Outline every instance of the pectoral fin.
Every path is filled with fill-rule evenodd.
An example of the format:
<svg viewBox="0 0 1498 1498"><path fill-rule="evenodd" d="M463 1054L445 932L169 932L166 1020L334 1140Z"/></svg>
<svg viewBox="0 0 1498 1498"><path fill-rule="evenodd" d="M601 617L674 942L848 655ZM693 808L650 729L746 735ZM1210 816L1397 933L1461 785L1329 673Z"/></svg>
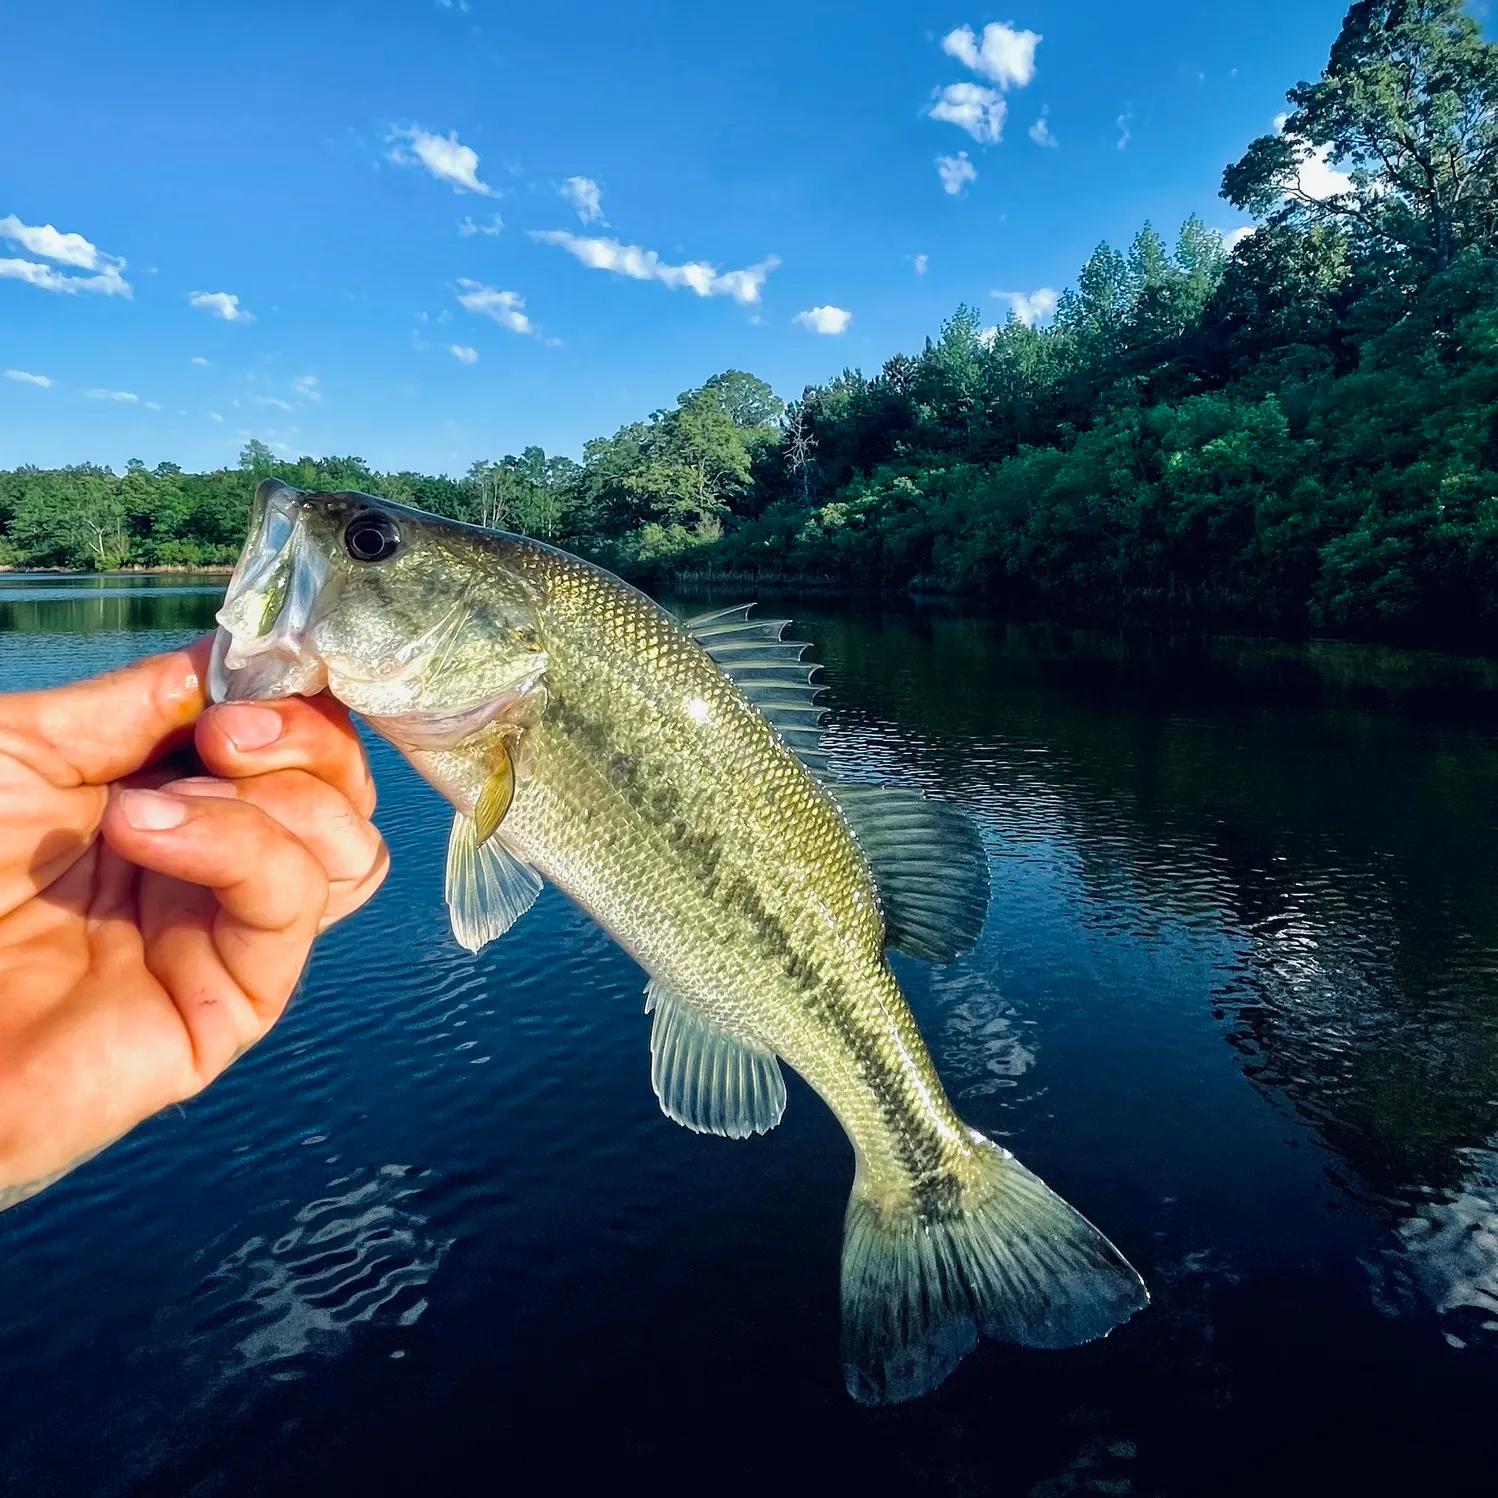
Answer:
<svg viewBox="0 0 1498 1498"><path fill-rule="evenodd" d="M533 904L543 884L540 876L497 841L480 842L474 821L460 814L455 817L449 841L446 876L446 895L454 938L473 953L500 936Z"/></svg>
<svg viewBox="0 0 1498 1498"><path fill-rule="evenodd" d="M513 800L515 788L514 764L508 740L501 745L496 757L493 771L483 787L476 805L474 820L477 842L480 847L484 846L503 820Z"/></svg>
<svg viewBox="0 0 1498 1498"><path fill-rule="evenodd" d="M654 979L647 988L646 1011L653 1012L651 1081L664 1114L693 1131L739 1139L767 1132L782 1119L787 1093L776 1055L734 1038L703 1019L694 1009Z"/></svg>

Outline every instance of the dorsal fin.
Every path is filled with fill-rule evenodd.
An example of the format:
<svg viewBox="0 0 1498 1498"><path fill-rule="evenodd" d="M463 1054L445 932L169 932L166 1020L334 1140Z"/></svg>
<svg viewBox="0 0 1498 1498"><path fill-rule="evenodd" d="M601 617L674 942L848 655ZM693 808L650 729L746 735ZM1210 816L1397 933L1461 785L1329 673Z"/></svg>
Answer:
<svg viewBox="0 0 1498 1498"><path fill-rule="evenodd" d="M748 619L753 603L704 614L685 621L683 626L770 723L815 776L826 778L827 758L821 742L821 723L826 711L814 701L823 689L810 680L821 666L801 659L810 644L782 638L790 619Z"/></svg>
<svg viewBox="0 0 1498 1498"><path fill-rule="evenodd" d="M886 944L907 954L937 962L949 962L974 946L984 923L990 892L989 862L977 827L965 812L947 803L928 799L920 792L889 786L831 782L824 786L840 807L866 859L879 892L885 922Z"/></svg>

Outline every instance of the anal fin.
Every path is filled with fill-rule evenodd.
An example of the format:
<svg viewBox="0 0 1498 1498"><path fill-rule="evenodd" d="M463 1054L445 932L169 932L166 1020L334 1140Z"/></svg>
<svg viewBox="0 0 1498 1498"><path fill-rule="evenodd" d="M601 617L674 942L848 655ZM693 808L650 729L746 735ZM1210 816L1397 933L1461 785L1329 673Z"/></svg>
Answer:
<svg viewBox="0 0 1498 1498"><path fill-rule="evenodd" d="M543 884L539 875L493 838L480 843L475 822L461 813L455 816L448 846L445 890L454 937L472 953L501 935L532 906Z"/></svg>
<svg viewBox="0 0 1498 1498"><path fill-rule="evenodd" d="M693 1131L738 1139L769 1132L782 1118L787 1097L784 1080L776 1055L736 1039L704 1020L694 1008L653 979L646 989L646 1009L653 1014L651 1082L664 1114Z"/></svg>

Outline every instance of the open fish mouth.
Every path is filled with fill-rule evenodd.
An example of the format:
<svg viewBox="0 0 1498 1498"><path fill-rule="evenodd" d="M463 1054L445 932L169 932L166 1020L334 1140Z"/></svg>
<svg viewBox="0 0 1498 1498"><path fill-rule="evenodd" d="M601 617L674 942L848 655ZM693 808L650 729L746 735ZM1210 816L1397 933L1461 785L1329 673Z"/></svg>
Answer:
<svg viewBox="0 0 1498 1498"><path fill-rule="evenodd" d="M333 574L326 556L307 532L302 492L276 480L266 480L257 488L249 537L231 577L223 604L216 616L219 625L210 660L209 695L213 702L314 695L327 685L326 668L312 638L318 618L330 606L326 595Z"/></svg>

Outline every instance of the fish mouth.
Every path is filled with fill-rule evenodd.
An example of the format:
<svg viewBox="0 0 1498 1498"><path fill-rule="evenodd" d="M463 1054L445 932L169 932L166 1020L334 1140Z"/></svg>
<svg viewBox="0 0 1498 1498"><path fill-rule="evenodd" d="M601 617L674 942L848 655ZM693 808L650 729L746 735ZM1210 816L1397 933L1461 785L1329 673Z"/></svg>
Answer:
<svg viewBox="0 0 1498 1498"><path fill-rule="evenodd" d="M327 669L313 643L313 630L331 602L326 597L333 574L327 558L308 533L303 492L276 480L266 480L258 486L252 511L250 534L229 582L224 601L216 616L218 625L209 666L209 697L212 702L282 698L293 695L315 695L327 685Z"/></svg>

